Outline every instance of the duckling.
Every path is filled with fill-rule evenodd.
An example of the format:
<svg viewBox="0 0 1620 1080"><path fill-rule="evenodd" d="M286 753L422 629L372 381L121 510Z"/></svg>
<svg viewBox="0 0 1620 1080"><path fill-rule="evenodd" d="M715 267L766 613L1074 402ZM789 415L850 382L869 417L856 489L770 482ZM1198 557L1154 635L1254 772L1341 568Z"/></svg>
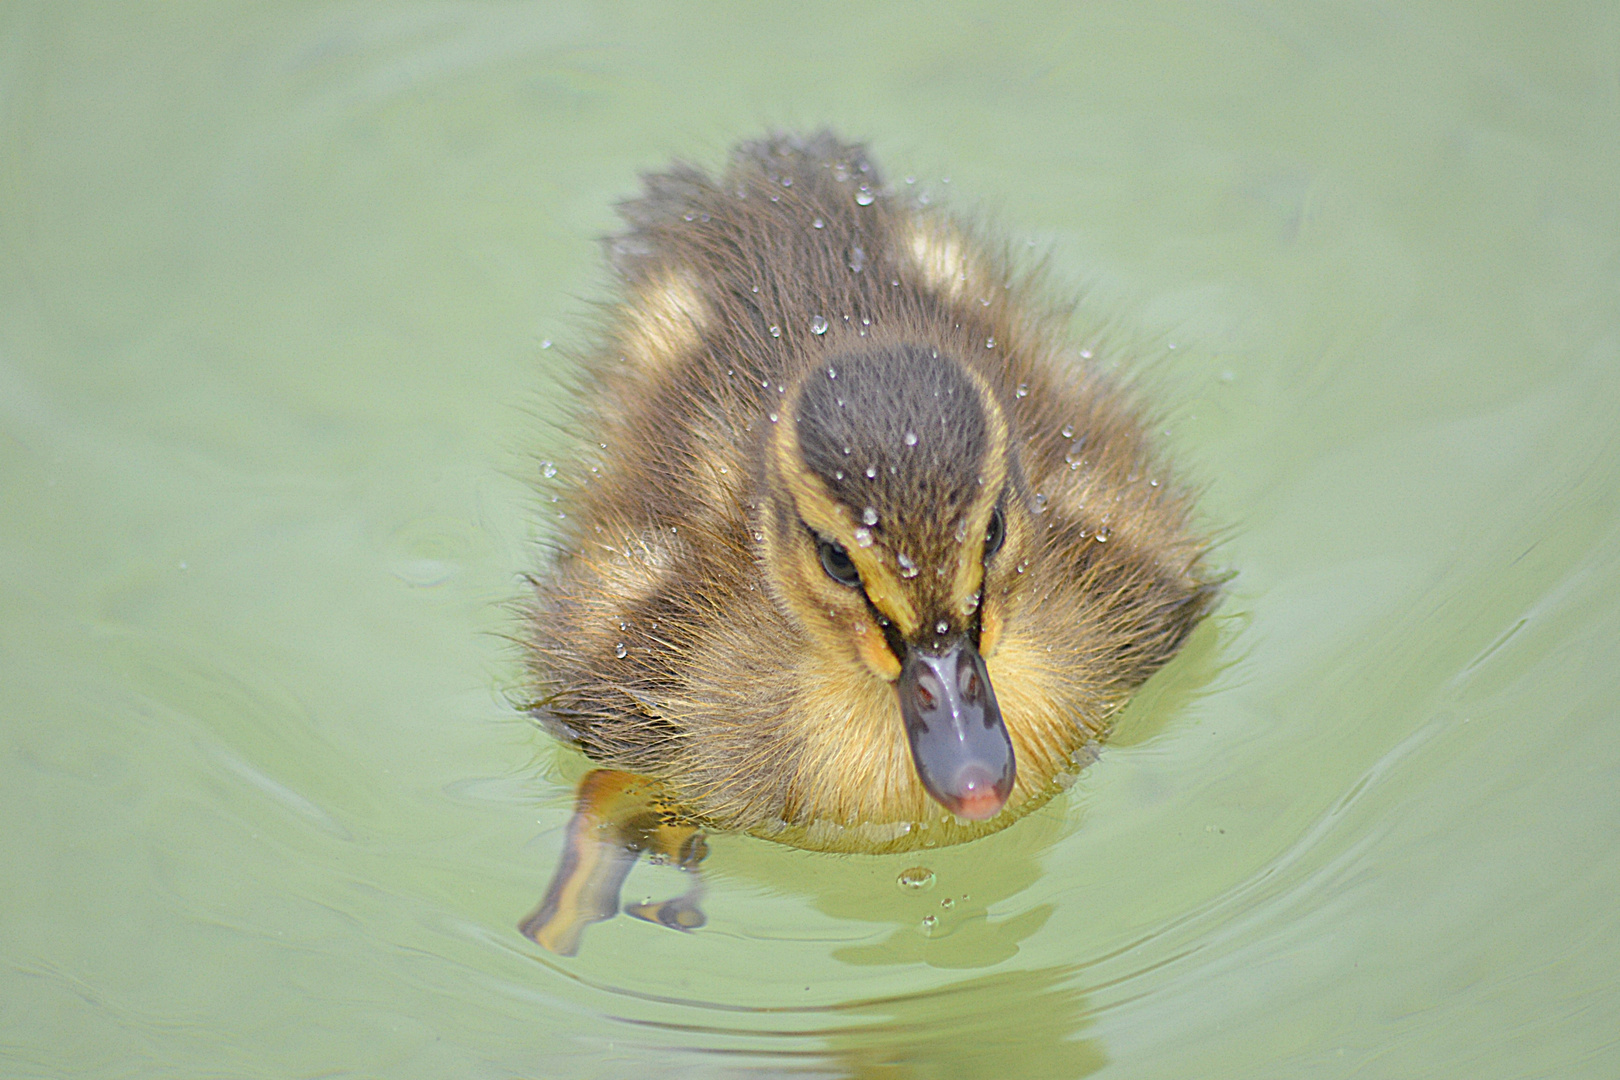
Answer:
<svg viewBox="0 0 1620 1080"><path fill-rule="evenodd" d="M1156 455L1135 402L1066 338L1066 312L1043 301L1039 281L957 219L888 189L864 148L823 132L742 142L718 178L683 162L644 178L644 193L619 207L628 229L605 245L622 291L587 362L579 425L592 451L562 475L554 561L534 581L524 637L536 718L616 777L642 777L657 790L657 823L746 832L810 850L881 852L965 841L1002 828L1051 798L1136 687L1171 658L1217 597L1188 494Z"/></svg>

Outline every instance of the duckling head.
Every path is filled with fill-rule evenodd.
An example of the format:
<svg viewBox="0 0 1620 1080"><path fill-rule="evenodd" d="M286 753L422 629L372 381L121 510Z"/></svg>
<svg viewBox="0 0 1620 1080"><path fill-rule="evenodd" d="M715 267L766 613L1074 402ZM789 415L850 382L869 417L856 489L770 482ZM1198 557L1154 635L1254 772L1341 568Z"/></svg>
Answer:
<svg viewBox="0 0 1620 1080"><path fill-rule="evenodd" d="M1000 624L983 602L988 569L1031 542L1032 529L1017 491L1022 483L1001 407L985 378L941 348L905 342L861 345L812 366L790 393L787 410L769 436L761 520L765 574L780 603L798 617L809 646L841 659L865 677L891 683L918 780L933 799L963 819L983 820L996 815L1007 802L1017 773L1014 752L986 667Z"/></svg>

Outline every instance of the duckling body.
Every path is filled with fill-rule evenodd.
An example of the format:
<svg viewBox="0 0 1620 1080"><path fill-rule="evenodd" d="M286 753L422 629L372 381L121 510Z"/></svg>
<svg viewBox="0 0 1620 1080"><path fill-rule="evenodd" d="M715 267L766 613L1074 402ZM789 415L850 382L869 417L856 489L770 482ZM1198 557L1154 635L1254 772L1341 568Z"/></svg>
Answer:
<svg viewBox="0 0 1620 1080"><path fill-rule="evenodd" d="M1047 799L1135 687L1167 661L1214 600L1186 495L1158 460L1130 401L1065 340L1065 319L1020 285L1007 261L944 215L889 193L862 148L823 134L742 143L718 180L684 164L646 178L644 194L620 208L630 230L607 245L623 289L589 361L579 426L592 451L561 474L555 562L536 578L526 637L538 718L601 765L655 779L694 822L817 849L881 851L956 842L999 829Z"/></svg>

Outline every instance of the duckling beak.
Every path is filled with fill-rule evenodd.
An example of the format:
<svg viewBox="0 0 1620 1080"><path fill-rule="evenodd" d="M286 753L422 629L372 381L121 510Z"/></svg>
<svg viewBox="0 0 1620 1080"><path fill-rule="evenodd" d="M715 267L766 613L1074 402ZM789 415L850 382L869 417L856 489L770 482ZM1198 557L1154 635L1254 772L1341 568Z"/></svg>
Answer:
<svg viewBox="0 0 1620 1080"><path fill-rule="evenodd" d="M960 637L940 651L909 645L896 688L917 774L930 795L955 815L971 820L986 820L999 813L1010 795L1016 772L1014 753L982 657L969 640Z"/></svg>

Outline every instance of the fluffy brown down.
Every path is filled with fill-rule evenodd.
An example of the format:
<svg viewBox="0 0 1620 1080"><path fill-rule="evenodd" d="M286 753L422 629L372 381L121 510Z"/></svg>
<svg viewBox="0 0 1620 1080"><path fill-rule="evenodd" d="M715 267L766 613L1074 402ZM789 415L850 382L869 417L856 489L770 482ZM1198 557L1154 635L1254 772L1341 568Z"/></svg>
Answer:
<svg viewBox="0 0 1620 1080"><path fill-rule="evenodd" d="M599 763L660 779L697 821L810 848L878 851L954 842L1000 828L1046 800L1133 690L1173 655L1217 593L1199 561L1206 545L1188 526L1190 498L1155 457L1132 402L1066 340L1066 312L1047 306L1037 282L947 216L888 189L862 148L828 134L775 136L739 145L718 180L685 163L645 178L645 193L619 208L630 229L607 244L622 289L586 368L576 423L590 450L557 475L556 558L536 577L524 633L537 718ZM830 357L921 347L961 365L1005 428L980 470L1005 479L1006 548L983 563L982 614L986 662L1017 757L1017 784L1005 811L987 823L960 822L930 800L915 776L892 687L850 642L821 571L802 554L786 486L805 485L802 461L775 449L809 378L825 378ZM884 521L928 520L927 467L917 466L913 506L883 505ZM885 503L906 503L904 486Z"/></svg>

